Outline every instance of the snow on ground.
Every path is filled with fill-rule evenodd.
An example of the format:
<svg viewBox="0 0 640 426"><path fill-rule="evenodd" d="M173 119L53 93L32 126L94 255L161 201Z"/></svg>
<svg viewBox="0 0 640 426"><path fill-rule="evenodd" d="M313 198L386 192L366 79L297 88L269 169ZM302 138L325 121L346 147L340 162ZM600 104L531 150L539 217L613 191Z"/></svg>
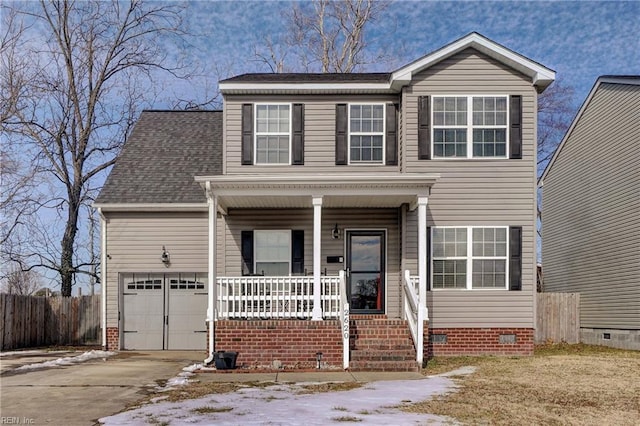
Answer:
<svg viewBox="0 0 640 426"><path fill-rule="evenodd" d="M167 391L179 386L183 386L193 381L190 377L194 376L194 371L205 368L202 364L193 364L182 369L183 372L179 374L175 377L168 380L165 386L157 387L156 390L162 392Z"/></svg>
<svg viewBox="0 0 640 426"><path fill-rule="evenodd" d="M148 405L112 416L99 419L100 423L108 426L161 424L176 425L316 425L339 424L355 422L364 425L454 424L453 419L427 414L416 414L400 411L396 406L420 402L455 390L456 386L450 377L431 376L423 379L396 381L382 381L367 383L363 387L350 390L310 394L298 394L303 389L301 384L278 384L262 388L247 387L231 393L213 394L201 398L171 403L158 398ZM470 374L475 370L467 368L456 370L454 375Z"/></svg>
<svg viewBox="0 0 640 426"><path fill-rule="evenodd" d="M77 356L59 358L43 362L24 365L16 368L14 371L59 367L81 363L94 359L103 359L115 355L115 352L96 350L92 350Z"/></svg>

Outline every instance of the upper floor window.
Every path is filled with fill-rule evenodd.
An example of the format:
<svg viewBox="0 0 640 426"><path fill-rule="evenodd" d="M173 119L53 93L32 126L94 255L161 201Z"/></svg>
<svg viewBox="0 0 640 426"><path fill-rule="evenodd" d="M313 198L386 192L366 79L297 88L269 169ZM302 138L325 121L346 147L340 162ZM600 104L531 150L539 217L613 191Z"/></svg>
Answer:
<svg viewBox="0 0 640 426"><path fill-rule="evenodd" d="M349 163L377 163L382 164L384 160L385 118L385 104L351 104L349 107Z"/></svg>
<svg viewBox="0 0 640 426"><path fill-rule="evenodd" d="M508 227L437 227L432 229L432 285L434 289L506 289L508 273Z"/></svg>
<svg viewBox="0 0 640 426"><path fill-rule="evenodd" d="M508 101L507 96L434 96L432 112L433 134L433 152L435 158L507 158Z"/></svg>
<svg viewBox="0 0 640 426"><path fill-rule="evenodd" d="M255 152L256 164L290 164L291 118L291 108L290 104L256 104L255 121Z"/></svg>

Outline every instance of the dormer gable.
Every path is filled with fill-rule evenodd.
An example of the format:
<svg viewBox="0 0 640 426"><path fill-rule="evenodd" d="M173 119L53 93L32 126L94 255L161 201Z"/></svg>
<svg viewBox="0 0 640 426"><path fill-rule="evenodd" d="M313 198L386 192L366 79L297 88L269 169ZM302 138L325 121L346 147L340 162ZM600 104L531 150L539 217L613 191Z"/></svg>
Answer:
<svg viewBox="0 0 640 426"><path fill-rule="evenodd" d="M550 69L499 44L476 32L473 32L390 73L346 73L342 74L328 73L286 73L282 74L270 73L256 73L244 74L220 81L219 88L223 95L230 94L360 94L375 93L380 94L399 93L403 87L409 85L416 74L468 48L474 49L498 61L528 77L539 93L543 91L555 80L555 71Z"/></svg>

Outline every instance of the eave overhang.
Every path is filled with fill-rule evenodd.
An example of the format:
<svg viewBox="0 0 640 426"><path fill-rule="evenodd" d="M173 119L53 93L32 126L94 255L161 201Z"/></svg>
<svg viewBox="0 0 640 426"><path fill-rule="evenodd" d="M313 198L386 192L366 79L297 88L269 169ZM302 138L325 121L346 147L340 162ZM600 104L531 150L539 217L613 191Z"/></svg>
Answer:
<svg viewBox="0 0 640 426"><path fill-rule="evenodd" d="M369 175L344 175L340 174L304 175L257 175L198 176L194 179L206 188L208 184L211 195L217 197L219 206L225 211L234 208L312 208L312 198L323 197L323 208L385 208L398 207L405 203L413 204L417 197L429 196L431 186L440 178L438 174Z"/></svg>
<svg viewBox="0 0 640 426"><path fill-rule="evenodd" d="M207 211L207 202L201 203L94 203L92 207L99 209L103 212L178 212Z"/></svg>

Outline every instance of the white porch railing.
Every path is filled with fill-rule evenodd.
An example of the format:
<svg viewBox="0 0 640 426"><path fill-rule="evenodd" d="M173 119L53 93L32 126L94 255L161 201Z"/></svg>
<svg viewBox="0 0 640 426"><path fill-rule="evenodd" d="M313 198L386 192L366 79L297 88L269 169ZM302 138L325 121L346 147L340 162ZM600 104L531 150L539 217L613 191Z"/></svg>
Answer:
<svg viewBox="0 0 640 426"><path fill-rule="evenodd" d="M347 298L345 274L343 270L339 271L340 289L340 304L341 308L340 313L340 317L343 345L343 367L345 370L349 368L350 354L350 319L349 304Z"/></svg>
<svg viewBox="0 0 640 426"><path fill-rule="evenodd" d="M419 276L410 276L410 271L405 270L403 284L404 313L409 325L410 330L416 350L416 360L421 366L424 358L424 321L428 319L427 309L426 306L421 306L419 302Z"/></svg>
<svg viewBox="0 0 640 426"><path fill-rule="evenodd" d="M312 276L286 276L278 277L256 276L245 276L241 277L217 277L217 319L311 319L314 301ZM323 319L340 319L340 276L321 276L321 289L322 293L320 299L322 305Z"/></svg>

